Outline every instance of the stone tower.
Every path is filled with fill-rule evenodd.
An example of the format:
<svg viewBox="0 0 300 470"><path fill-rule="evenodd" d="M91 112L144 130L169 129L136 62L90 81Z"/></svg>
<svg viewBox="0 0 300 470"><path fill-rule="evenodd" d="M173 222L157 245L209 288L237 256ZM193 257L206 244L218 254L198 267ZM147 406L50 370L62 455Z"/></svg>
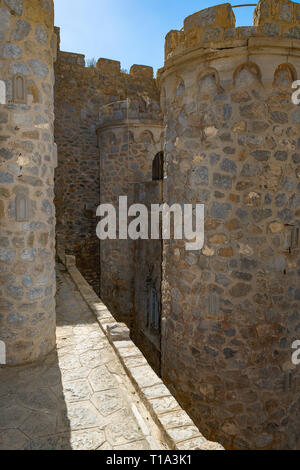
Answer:
<svg viewBox="0 0 300 470"><path fill-rule="evenodd" d="M184 29L167 34L165 67L160 71L160 82L166 129L165 156L168 176L165 182L164 202L204 203L206 208L205 247L199 252L185 252L184 242L172 240L164 245L164 270L162 360L163 377L203 432L212 439L219 440L229 449L299 448L299 397L300 369L291 363L293 341L299 339L300 319L300 252L299 247L300 210L300 110L292 101L292 83L300 77L300 5L284 0L262 0L255 9L254 26L236 28L232 6L226 4L203 10L185 19Z"/></svg>
<svg viewBox="0 0 300 470"><path fill-rule="evenodd" d="M0 79L5 85L5 104L1 105L0 116L0 339L6 346L6 364L12 365L30 362L42 358L55 347L55 274L54 267L55 239L55 212L53 202L54 171L56 155L53 134L53 86L54 82L53 63L55 58L56 44L53 22L53 0L0 0Z"/></svg>
<svg viewBox="0 0 300 470"><path fill-rule="evenodd" d="M123 100L104 106L101 111L101 121L97 130L100 153L100 200L102 204L112 204L118 209L120 195L128 197L128 207L132 204L137 202L134 197L135 183L139 183L152 180L152 164L155 157L162 149L162 128L161 113L158 102L145 90L147 82L153 83L153 69L149 67L136 65L131 68L130 76L140 88L144 87L144 93L137 93L135 89L129 100ZM133 317L134 303L134 276L135 272L134 253L134 241L126 239L122 240L105 240L100 242L100 257L102 269L100 282L102 299L109 307L117 319L126 323L131 326ZM119 229L116 234L119 238Z"/></svg>

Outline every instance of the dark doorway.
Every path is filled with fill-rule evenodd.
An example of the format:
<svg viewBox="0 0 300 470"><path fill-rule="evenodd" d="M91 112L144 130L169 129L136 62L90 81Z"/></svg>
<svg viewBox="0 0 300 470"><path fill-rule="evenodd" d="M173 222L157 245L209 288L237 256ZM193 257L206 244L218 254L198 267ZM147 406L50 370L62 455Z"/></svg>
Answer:
<svg viewBox="0 0 300 470"><path fill-rule="evenodd" d="M164 152L160 151L155 157L153 161L152 168L152 180L155 181L163 180L164 176Z"/></svg>

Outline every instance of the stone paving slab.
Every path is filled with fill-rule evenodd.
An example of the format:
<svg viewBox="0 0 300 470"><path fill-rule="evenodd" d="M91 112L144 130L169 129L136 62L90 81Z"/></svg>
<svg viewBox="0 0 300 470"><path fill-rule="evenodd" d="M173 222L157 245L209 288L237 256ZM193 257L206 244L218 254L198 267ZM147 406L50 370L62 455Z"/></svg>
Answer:
<svg viewBox="0 0 300 470"><path fill-rule="evenodd" d="M128 328L123 323L116 323L114 318L103 303L97 296L76 267L76 258L67 254L63 260L71 277L89 308L94 314L104 334L108 338L138 394L154 421L158 426L162 434L162 438L173 450L225 450L219 443L211 442L204 438L193 422L172 395L168 389L150 366L141 352L131 340Z"/></svg>
<svg viewBox="0 0 300 470"><path fill-rule="evenodd" d="M160 450L169 447L159 440L159 432L146 409L140 404L136 393L125 372L114 350L67 273L59 266L58 271L57 315L57 349L41 363L13 368L0 367L0 450L69 450L111 450Z"/></svg>

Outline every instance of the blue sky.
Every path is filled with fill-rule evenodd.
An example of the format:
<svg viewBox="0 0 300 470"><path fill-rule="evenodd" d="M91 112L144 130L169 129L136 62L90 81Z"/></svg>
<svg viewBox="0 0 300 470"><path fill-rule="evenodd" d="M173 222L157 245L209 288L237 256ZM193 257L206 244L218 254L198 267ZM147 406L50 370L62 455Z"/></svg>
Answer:
<svg viewBox="0 0 300 470"><path fill-rule="evenodd" d="M80 0L54 0L56 13L55 24L61 28L61 50L85 54L87 59L93 58L97 59L102 57L121 61L122 68L129 69L134 64L152 65L155 70L163 65L164 51L164 37L172 29L181 29L185 17L197 11L217 4L216 0ZM253 8L244 7L235 10L238 26L252 25ZM256 3L256 1L244 0L234 0L233 5L239 4Z"/></svg>

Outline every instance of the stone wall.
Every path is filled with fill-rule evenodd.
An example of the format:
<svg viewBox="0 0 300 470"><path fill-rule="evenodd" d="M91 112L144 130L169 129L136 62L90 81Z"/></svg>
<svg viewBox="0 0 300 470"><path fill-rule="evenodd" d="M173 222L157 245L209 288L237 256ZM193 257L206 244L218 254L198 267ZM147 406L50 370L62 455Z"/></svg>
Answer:
<svg viewBox="0 0 300 470"><path fill-rule="evenodd" d="M98 294L100 273L99 256L99 244L96 237L96 209L99 204L99 162L95 129L103 96L97 93L97 87L101 87L99 76L94 69L85 67L85 56L58 51L58 56L55 68L55 136L58 149L58 166L55 176L55 201L57 213L57 226L56 231L57 243L69 253L77 256L79 268Z"/></svg>
<svg viewBox="0 0 300 470"><path fill-rule="evenodd" d="M300 77L299 5L286 1L263 0L256 8L254 27L233 29L235 24L233 12L228 4L208 9L186 18L183 31L173 31L167 36L165 67L159 73L166 128L165 154L167 170L163 199L170 203L204 203L206 208L205 245L200 252L186 252L183 241L172 240L164 244L162 360L162 376L182 405L209 439L217 440L229 449L299 449L299 369L291 364L292 342L299 338L300 312L299 268L300 188L300 143L299 136L300 110L291 102L292 82Z"/></svg>
<svg viewBox="0 0 300 470"><path fill-rule="evenodd" d="M6 104L0 105L0 340L5 342L7 350L7 365L14 365L33 361L49 353L55 347L55 280L54 263L55 241L54 233L55 221L55 212L53 202L55 151L53 139L53 61L56 51L56 40L53 28L53 0L0 0L0 79L4 81L6 90Z"/></svg>
<svg viewBox="0 0 300 470"><path fill-rule="evenodd" d="M158 375L160 375L161 367L161 293L162 271L162 239L158 240L136 240L134 248L134 261L135 265L134 284L134 311L132 331L132 338L147 358L149 363ZM135 201L140 204L144 204L148 208L149 214L149 232L151 225L151 204L162 204L163 196L163 181L152 181L135 185ZM156 303L158 320L151 318L153 314L153 302Z"/></svg>
<svg viewBox="0 0 300 470"><path fill-rule="evenodd" d="M103 109L102 121L97 131L100 153L100 199L102 204L113 204L118 211L120 196L128 196L128 207L132 204L137 202L134 197L134 183L152 180L152 163L155 156L162 148L162 127L160 109L157 102L153 100L147 100L137 95L128 102L117 103ZM134 280L135 272L134 253L135 241L128 239L104 240L100 242L101 275L101 297L119 321L124 322L129 326L133 327L134 305ZM119 239L119 229L116 235Z"/></svg>
<svg viewBox="0 0 300 470"><path fill-rule="evenodd" d="M147 101L151 99L158 109L159 95L153 75L153 70L149 67L133 65L129 73L122 72L120 62L100 58L96 67L85 67L85 56L59 51L55 69L56 82L55 89L55 134L58 147L58 167L56 175L57 241L70 254L76 255L78 266L82 273L99 295L100 289L100 247L96 232L97 221L96 210L100 202L100 163L96 132L96 128L99 124L100 116L110 103L131 98L139 101L141 107L146 106Z"/></svg>

